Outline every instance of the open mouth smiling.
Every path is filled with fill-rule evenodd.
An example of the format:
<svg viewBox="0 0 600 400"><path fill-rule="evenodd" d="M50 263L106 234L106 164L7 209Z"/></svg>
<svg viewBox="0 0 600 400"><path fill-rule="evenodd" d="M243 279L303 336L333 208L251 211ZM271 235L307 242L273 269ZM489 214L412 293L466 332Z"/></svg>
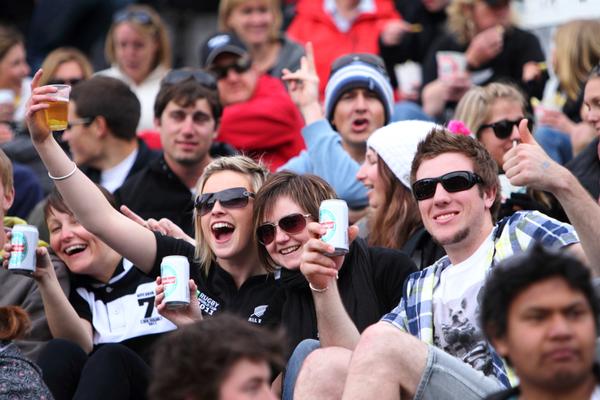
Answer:
<svg viewBox="0 0 600 400"><path fill-rule="evenodd" d="M73 244L75 245L71 245L64 247L63 251L66 255L71 256L82 252L87 249L88 246L85 244Z"/></svg>
<svg viewBox="0 0 600 400"><path fill-rule="evenodd" d="M229 223L225 222L216 222L211 225L211 230L213 234L217 241L225 241L229 239L232 235L235 229L235 226Z"/></svg>
<svg viewBox="0 0 600 400"><path fill-rule="evenodd" d="M292 253L298 250L301 246L299 245L295 245L293 246L287 247L279 251L280 254L285 255Z"/></svg>

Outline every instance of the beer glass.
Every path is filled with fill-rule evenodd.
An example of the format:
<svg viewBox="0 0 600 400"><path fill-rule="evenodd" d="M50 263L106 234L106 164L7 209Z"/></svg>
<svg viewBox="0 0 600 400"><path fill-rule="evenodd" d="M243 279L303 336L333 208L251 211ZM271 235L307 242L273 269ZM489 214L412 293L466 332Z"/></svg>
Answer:
<svg viewBox="0 0 600 400"><path fill-rule="evenodd" d="M69 85L58 84L54 84L49 86L51 86L57 89L57 91L53 93L49 93L48 96L53 98L48 102L49 108L45 109L45 115L47 123L51 131L61 131L67 129L67 123L68 105L71 88Z"/></svg>

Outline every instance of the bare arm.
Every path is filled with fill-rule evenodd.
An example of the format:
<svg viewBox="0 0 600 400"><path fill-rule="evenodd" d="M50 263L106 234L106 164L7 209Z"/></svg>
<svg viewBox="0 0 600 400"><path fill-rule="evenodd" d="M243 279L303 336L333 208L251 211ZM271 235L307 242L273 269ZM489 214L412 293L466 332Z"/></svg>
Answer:
<svg viewBox="0 0 600 400"><path fill-rule="evenodd" d="M344 307L338 290L336 277L337 273L343 262L344 256L330 258L323 253L334 251L332 247L318 238L326 232L319 223L314 222L309 224L308 229L312 238L305 244L301 264L301 271L310 283L317 317L320 342L322 347L335 346L348 348L352 351L358 342L360 335L356 327ZM349 231L350 236L353 240L359 231L354 225Z"/></svg>
<svg viewBox="0 0 600 400"><path fill-rule="evenodd" d="M153 265L156 255L156 243L153 233L149 230L127 218L114 209L91 180L86 177L81 171L76 170L74 174L65 179L55 180L55 184L79 222L88 230L96 235L116 251L128 259L145 272L149 272ZM45 96L55 89L46 86L38 87L42 71L38 70L32 81L32 95L27 104L26 121L34 145L44 164L52 176L61 177L68 175L74 169L74 164L54 139L45 121L44 110L49 106L43 102L49 99Z"/></svg>
<svg viewBox="0 0 600 400"><path fill-rule="evenodd" d="M39 247L36 251L37 262L36 269L33 276L37 283L42 299L48 325L51 333L54 338L61 338L66 339L78 344L86 353L91 353L93 346L93 333L91 324L86 320L80 318L64 293L56 276L54 268L46 248Z"/></svg>
<svg viewBox="0 0 600 400"><path fill-rule="evenodd" d="M527 120L522 120L519 127L522 143L505 154L503 168L511 183L518 186L527 186L540 190L551 192L559 201L580 238L581 244L570 245L568 250L583 258L590 265L595 276L600 276L600 246L597 246L597 239L600 235L600 207L582 186L574 175L564 167L553 161L534 140L527 127Z"/></svg>

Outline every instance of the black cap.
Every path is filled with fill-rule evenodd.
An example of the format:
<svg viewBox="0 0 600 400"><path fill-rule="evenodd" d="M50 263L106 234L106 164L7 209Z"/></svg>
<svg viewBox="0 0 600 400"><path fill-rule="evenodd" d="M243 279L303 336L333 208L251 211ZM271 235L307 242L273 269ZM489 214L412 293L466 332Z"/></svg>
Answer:
<svg viewBox="0 0 600 400"><path fill-rule="evenodd" d="M203 42L200 49L200 65L202 68L206 68L211 65L218 56L225 53L235 54L233 55L243 56L248 54L248 49L240 39L233 34L220 32L212 35Z"/></svg>

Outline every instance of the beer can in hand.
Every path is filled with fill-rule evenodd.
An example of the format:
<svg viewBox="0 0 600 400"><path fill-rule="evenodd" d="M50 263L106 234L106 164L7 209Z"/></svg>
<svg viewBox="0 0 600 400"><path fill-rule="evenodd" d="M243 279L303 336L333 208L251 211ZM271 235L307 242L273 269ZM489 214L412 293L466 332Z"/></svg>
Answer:
<svg viewBox="0 0 600 400"><path fill-rule="evenodd" d="M348 229L348 206L344 200L334 199L330 199L322 202L319 211L319 223L328 230L320 239L335 247L335 252L326 254L327 256L336 256L348 253L349 248Z"/></svg>
<svg viewBox="0 0 600 400"><path fill-rule="evenodd" d="M11 272L24 275L31 276L36 268L36 250L39 236L37 228L31 225L15 225L12 229L12 235L11 242L12 248L8 268Z"/></svg>
<svg viewBox="0 0 600 400"><path fill-rule="evenodd" d="M189 285L188 287L189 277L189 262L186 256L167 256L162 259L161 266L161 276L164 287L164 300L168 309L175 309L187 306L190 302Z"/></svg>

